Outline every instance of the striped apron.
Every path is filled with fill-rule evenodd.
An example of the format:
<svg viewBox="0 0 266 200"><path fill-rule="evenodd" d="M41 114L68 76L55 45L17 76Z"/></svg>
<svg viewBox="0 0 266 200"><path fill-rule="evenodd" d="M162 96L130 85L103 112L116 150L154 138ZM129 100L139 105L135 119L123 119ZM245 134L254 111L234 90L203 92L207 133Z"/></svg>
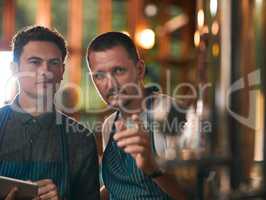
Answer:
<svg viewBox="0 0 266 200"><path fill-rule="evenodd" d="M113 138L115 131L115 127L114 123L118 118L120 112L117 111L108 143L104 152L102 164L102 175L105 186L109 192L110 200L170 200L171 198L164 192L160 188L152 179L144 175L144 173L136 166L135 161L130 154L125 153L121 148L119 148ZM153 150L155 151L153 139L152 129L148 128L152 145L153 143ZM147 111L147 124L151 124L152 116ZM151 98L148 99L147 106L148 110L151 109Z"/></svg>

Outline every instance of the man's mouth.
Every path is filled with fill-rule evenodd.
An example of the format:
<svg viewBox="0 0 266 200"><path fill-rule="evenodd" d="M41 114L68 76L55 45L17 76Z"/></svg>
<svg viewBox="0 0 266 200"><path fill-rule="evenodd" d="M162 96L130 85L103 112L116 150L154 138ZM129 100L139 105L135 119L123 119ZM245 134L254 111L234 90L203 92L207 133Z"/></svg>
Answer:
<svg viewBox="0 0 266 200"><path fill-rule="evenodd" d="M54 82L51 80L40 80L36 81L36 84L51 84Z"/></svg>
<svg viewBox="0 0 266 200"><path fill-rule="evenodd" d="M111 95L108 95L108 99L118 99L119 98L119 94L115 94Z"/></svg>

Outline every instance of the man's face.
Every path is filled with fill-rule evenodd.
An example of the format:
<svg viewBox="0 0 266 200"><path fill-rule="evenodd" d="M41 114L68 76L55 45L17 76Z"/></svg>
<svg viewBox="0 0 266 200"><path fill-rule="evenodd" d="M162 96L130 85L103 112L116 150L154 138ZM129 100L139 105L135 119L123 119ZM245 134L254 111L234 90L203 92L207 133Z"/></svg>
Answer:
<svg viewBox="0 0 266 200"><path fill-rule="evenodd" d="M50 42L42 41L31 41L24 46L18 65L18 79L20 84L20 88L21 94L26 95L32 98L37 98L46 96L53 97L57 87L58 87L63 76L64 69L64 65L62 59L62 54L59 48L54 44Z"/></svg>
<svg viewBox="0 0 266 200"><path fill-rule="evenodd" d="M141 93L140 83L144 77L144 63L140 60L135 64L128 54L124 47L120 46L116 46L114 47L103 51L95 52L91 52L89 55L90 67L92 74L92 78L100 94L104 101L112 107L118 108L128 108L134 104L134 99L139 98Z"/></svg>

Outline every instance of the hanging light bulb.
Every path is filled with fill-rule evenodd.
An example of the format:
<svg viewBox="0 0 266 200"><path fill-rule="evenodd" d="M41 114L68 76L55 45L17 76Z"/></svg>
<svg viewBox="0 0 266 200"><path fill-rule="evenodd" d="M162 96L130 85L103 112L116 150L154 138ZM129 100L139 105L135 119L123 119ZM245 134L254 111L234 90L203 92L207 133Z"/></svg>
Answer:
<svg viewBox="0 0 266 200"><path fill-rule="evenodd" d="M199 46L200 42L200 32L197 30L194 34L194 44L197 48Z"/></svg>
<svg viewBox="0 0 266 200"><path fill-rule="evenodd" d="M153 30L149 29L145 29L141 31L136 33L136 38L135 38L140 47L141 47L145 49L150 49L154 46L155 42L155 34Z"/></svg>
<svg viewBox="0 0 266 200"><path fill-rule="evenodd" d="M154 4L149 4L145 7L144 11L145 13L148 17L152 17L156 15L158 11L158 10L157 6Z"/></svg>
<svg viewBox="0 0 266 200"><path fill-rule="evenodd" d="M210 12L213 17L216 16L218 5L218 4L217 0L210 0Z"/></svg>
<svg viewBox="0 0 266 200"><path fill-rule="evenodd" d="M217 35L219 32L219 25L217 21L215 21L212 23L211 30L211 31L213 35Z"/></svg>
<svg viewBox="0 0 266 200"><path fill-rule="evenodd" d="M199 27L203 27L204 25L204 13L203 9L201 9L198 11L197 18L197 22Z"/></svg>

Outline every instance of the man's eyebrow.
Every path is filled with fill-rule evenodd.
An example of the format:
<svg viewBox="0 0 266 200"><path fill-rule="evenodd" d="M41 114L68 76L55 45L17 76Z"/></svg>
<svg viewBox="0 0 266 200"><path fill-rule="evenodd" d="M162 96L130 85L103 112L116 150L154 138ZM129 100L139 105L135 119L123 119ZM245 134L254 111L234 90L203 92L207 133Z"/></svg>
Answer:
<svg viewBox="0 0 266 200"><path fill-rule="evenodd" d="M119 69L128 70L127 67L126 67L122 65L117 65L113 67L112 71L115 70Z"/></svg>
<svg viewBox="0 0 266 200"><path fill-rule="evenodd" d="M27 60L42 60L42 58L36 56L32 56L32 57L27 58ZM53 60L61 61L61 58L60 58L54 57L56 58L51 58L49 59L50 61Z"/></svg>
<svg viewBox="0 0 266 200"><path fill-rule="evenodd" d="M51 58L48 60L61 60L61 58L57 57L53 57L55 58Z"/></svg>
<svg viewBox="0 0 266 200"><path fill-rule="evenodd" d="M98 73L106 73L104 71L100 70L93 72L93 74Z"/></svg>
<svg viewBox="0 0 266 200"><path fill-rule="evenodd" d="M32 57L27 58L27 60L31 60L36 59L37 60L41 60L41 58L36 56L32 56Z"/></svg>
<svg viewBox="0 0 266 200"><path fill-rule="evenodd" d="M60 59L62 58L52 58L47 61L51 62L55 61L58 62L64 62Z"/></svg>

